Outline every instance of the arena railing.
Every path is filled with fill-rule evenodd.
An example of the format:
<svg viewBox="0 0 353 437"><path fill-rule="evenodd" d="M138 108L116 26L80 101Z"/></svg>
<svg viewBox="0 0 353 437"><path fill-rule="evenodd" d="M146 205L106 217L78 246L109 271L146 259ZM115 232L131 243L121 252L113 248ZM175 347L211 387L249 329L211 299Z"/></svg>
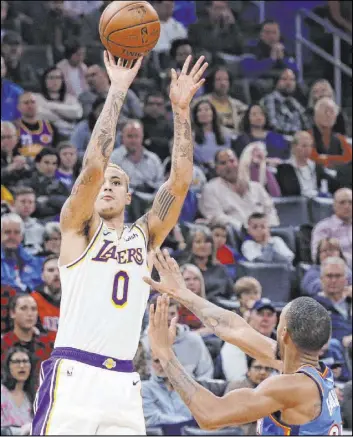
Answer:
<svg viewBox="0 0 353 437"><path fill-rule="evenodd" d="M334 87L336 95L336 103L341 107L342 99L342 89L341 91L342 73L343 73L352 78L352 70L345 64L341 62L341 41L343 40L352 47L352 38L347 34L333 25L328 21L323 19L313 12L306 9L300 9L296 15L295 23L296 27L296 61L299 71L299 80L303 81L303 46L304 46L314 53L333 65L334 69ZM323 32L332 34L333 40L333 56L303 36L303 21L307 18L309 18L319 25L323 26Z"/></svg>

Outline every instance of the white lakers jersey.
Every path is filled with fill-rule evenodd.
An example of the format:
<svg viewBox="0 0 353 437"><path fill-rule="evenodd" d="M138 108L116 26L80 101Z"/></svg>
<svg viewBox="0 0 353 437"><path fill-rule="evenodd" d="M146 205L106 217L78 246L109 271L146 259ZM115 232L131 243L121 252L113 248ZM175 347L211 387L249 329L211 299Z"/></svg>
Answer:
<svg viewBox="0 0 353 437"><path fill-rule="evenodd" d="M83 254L75 261L68 265L60 266L60 272L62 287L62 293L59 326L55 343L55 347L70 347L123 360L132 360L136 353L140 336L141 326L149 295L150 289L142 278L149 275L147 260L147 245L146 238L142 229L136 225L132 227L125 226L120 239L115 229L108 228L102 221L93 238Z"/></svg>

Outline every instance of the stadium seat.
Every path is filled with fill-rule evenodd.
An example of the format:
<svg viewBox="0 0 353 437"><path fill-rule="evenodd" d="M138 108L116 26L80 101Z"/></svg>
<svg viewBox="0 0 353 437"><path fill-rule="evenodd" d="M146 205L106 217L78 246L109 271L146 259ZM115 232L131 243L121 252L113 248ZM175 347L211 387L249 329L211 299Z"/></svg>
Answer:
<svg viewBox="0 0 353 437"><path fill-rule="evenodd" d="M281 227L297 226L310 222L308 207L308 202L306 198L302 197L294 197L284 197L274 198L273 200L279 216L280 222Z"/></svg>
<svg viewBox="0 0 353 437"><path fill-rule="evenodd" d="M164 436L163 431L161 427L147 427L146 430L146 435L149 436Z"/></svg>
<svg viewBox="0 0 353 437"><path fill-rule="evenodd" d="M331 216L333 213L333 199L331 198L327 198L317 197L310 200L309 207L312 224L316 224L320 221L326 218Z"/></svg>
<svg viewBox="0 0 353 437"><path fill-rule="evenodd" d="M214 298L214 302L216 305L228 310L233 311L239 308L239 302L235 301L236 300L231 300L219 297Z"/></svg>
<svg viewBox="0 0 353 437"><path fill-rule="evenodd" d="M53 55L51 46L47 45L25 45L24 48L23 54L21 59L24 64L29 64L33 66L38 76L40 77L48 67L53 65L54 63Z"/></svg>
<svg viewBox="0 0 353 437"><path fill-rule="evenodd" d="M90 45L86 46L86 54L85 63L88 65L98 64L99 65L103 65L103 55L102 46L100 43L96 45Z"/></svg>
<svg viewBox="0 0 353 437"><path fill-rule="evenodd" d="M182 435L187 436L231 436L235 436L244 435L242 429L238 427L231 427L218 430L209 431L200 429L199 428L186 426L182 430Z"/></svg>
<svg viewBox="0 0 353 437"><path fill-rule="evenodd" d="M295 229L292 225L288 227L275 227L271 228L271 235L281 237L292 252L295 253L296 251L295 233Z"/></svg>
<svg viewBox="0 0 353 437"><path fill-rule="evenodd" d="M306 272L310 269L311 265L311 264L300 262L296 267L297 276L297 280L298 286L300 290L300 295L304 295L306 294L302 288L301 287L301 282Z"/></svg>
<svg viewBox="0 0 353 437"><path fill-rule="evenodd" d="M283 264L271 263L253 263L241 261L237 266L237 274L238 278L245 276L253 277L259 281L262 286L263 292L263 297L269 298L274 302L289 302L291 294L292 270Z"/></svg>

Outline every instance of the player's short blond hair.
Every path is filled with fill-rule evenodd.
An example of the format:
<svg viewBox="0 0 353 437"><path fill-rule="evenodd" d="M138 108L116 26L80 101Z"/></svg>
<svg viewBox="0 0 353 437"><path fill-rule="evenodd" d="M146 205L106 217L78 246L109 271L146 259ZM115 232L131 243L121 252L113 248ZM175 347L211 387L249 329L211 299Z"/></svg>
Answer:
<svg viewBox="0 0 353 437"><path fill-rule="evenodd" d="M129 187L130 181L129 177L125 171L118 165L111 162L108 165L108 167L112 167L118 170L122 173L123 173L124 177L126 181L127 189L129 192Z"/></svg>

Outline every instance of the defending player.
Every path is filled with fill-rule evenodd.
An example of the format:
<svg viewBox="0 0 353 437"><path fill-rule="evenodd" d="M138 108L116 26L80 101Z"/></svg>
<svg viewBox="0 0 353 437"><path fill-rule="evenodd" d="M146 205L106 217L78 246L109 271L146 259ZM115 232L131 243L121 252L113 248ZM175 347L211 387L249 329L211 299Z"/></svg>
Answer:
<svg viewBox="0 0 353 437"><path fill-rule="evenodd" d="M35 414L32 426L32 435L79 435L145 435L139 375L134 373L132 361L138 346L142 320L150 290L141 278L149 274L148 251L160 245L176 223L192 179L193 167L193 150L189 106L192 98L204 81L201 77L207 66L202 56L188 74L191 58L187 59L179 76L173 69L170 95L174 116L174 136L171 177L160 189L149 212L131 227L124 226L124 210L131 200L128 177L118 166L108 164L114 146L118 117L127 92L141 65L142 57L132 67L132 61L125 64L120 58L117 64L112 56L105 51L104 60L111 84L105 104L96 124L84 158L82 170L67 201L62 209L60 221L62 233L60 268L62 295L60 321L53 354L42 366L41 383L34 405Z"/></svg>
<svg viewBox="0 0 353 437"><path fill-rule="evenodd" d="M177 360L171 347L175 333L175 323L168 329L168 310L169 298L165 295L159 297L156 310L151 305L149 334L151 347L158 358L175 390L179 393L201 427L210 430L233 425L238 425L258 421L258 435L342 435L342 428L340 406L336 395L332 373L326 366L319 362L319 352L331 335L331 320L327 311L317 302L311 298L303 297L296 299L287 305L282 312L277 331L278 344L266 338L249 326L240 316L216 306L197 296L187 289L177 264L166 251L162 254L158 250L154 262L162 281L158 283L146 278L147 282L160 292L167 293L194 312L214 333L223 339L239 347L246 353L267 365L278 369L283 367L283 374L266 379L255 389L244 388L232 391L222 398L217 397L194 381ZM276 351L283 361L276 360Z"/></svg>

